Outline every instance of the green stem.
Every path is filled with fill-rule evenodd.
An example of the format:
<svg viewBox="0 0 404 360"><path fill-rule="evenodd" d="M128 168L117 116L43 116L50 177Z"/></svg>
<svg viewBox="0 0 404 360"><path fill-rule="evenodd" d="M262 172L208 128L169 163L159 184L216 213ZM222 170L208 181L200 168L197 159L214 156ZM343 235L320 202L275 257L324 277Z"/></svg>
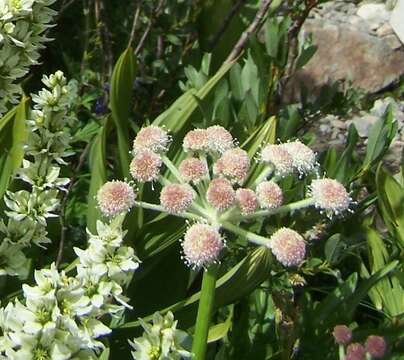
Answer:
<svg viewBox="0 0 404 360"><path fill-rule="evenodd" d="M280 213L289 212L297 210L308 207L314 205L314 201L312 198L309 198L285 205L279 207L274 209L262 210L256 212L248 215L244 215L239 219L250 219L272 215Z"/></svg>
<svg viewBox="0 0 404 360"><path fill-rule="evenodd" d="M224 222L221 222L221 226L227 230L232 232L236 234L237 235L244 237L251 242L255 243L255 244L267 246L269 243L269 239L243 229L238 226L232 224L232 223L226 221L222 221Z"/></svg>
<svg viewBox="0 0 404 360"><path fill-rule="evenodd" d="M345 352L344 345L339 345L339 358L340 360L344 360L345 358Z"/></svg>
<svg viewBox="0 0 404 360"><path fill-rule="evenodd" d="M205 360L209 328L214 308L215 296L215 289L219 266L216 264L212 264L203 274L202 286L195 329L194 338L192 347L193 359L196 360Z"/></svg>
<svg viewBox="0 0 404 360"><path fill-rule="evenodd" d="M135 206L154 211L163 213L167 213L167 212L162 206L145 202L139 201L135 201ZM184 213L174 214L169 214L171 215L187 219L200 221L204 219L200 216L189 212L182 212Z"/></svg>
<svg viewBox="0 0 404 360"><path fill-rule="evenodd" d="M178 182L183 183L184 183L184 181L181 176L177 168L176 167L167 156L163 155L162 158L163 162Z"/></svg>

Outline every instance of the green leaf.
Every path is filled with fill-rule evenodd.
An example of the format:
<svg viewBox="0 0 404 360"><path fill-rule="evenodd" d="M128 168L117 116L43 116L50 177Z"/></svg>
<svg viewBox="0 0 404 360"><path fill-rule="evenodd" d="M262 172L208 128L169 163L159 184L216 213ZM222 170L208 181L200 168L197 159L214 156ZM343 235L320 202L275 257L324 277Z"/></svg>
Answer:
<svg viewBox="0 0 404 360"><path fill-rule="evenodd" d="M208 335L208 343L211 343L220 340L226 336L227 336L228 332L229 332L232 321L231 320L231 316L228 316L225 322L220 323L212 326L210 327Z"/></svg>
<svg viewBox="0 0 404 360"><path fill-rule="evenodd" d="M216 299L215 304L216 308L230 304L250 293L263 282L268 279L272 264L272 255L270 250L264 247L259 247L250 252L250 253L216 282ZM200 291L191 296L160 311L162 314L169 311L190 310L194 310L200 298ZM139 321L135 321L119 326L123 328L130 328L139 326ZM152 315L149 315L144 321L151 319Z"/></svg>
<svg viewBox="0 0 404 360"><path fill-rule="evenodd" d="M100 187L107 181L106 160L106 140L109 126L110 118L107 118L105 123L100 129L97 135L94 139L90 149L89 158L90 173L91 175L88 197L87 222L87 226L91 232L95 232L96 228L96 221L102 217L97 205L96 195Z"/></svg>
<svg viewBox="0 0 404 360"><path fill-rule="evenodd" d="M233 63L226 63L216 73L202 88L197 91L193 89L189 90L179 98L163 113L156 118L153 125L160 126L166 126L170 131L172 133L176 134L188 126L190 128L189 119L198 106L198 102L195 100L195 96L199 99L203 100L209 95L215 86L230 69L233 65Z"/></svg>
<svg viewBox="0 0 404 360"><path fill-rule="evenodd" d="M132 100L132 92L136 69L136 63L132 48L128 47L120 56L114 68L111 80L110 101L109 105L112 112L112 117L117 130L118 142L119 156L121 172L124 177L129 178L130 150L128 134L129 132L129 128L128 124Z"/></svg>
<svg viewBox="0 0 404 360"><path fill-rule="evenodd" d="M99 358L99 360L108 360L110 356L110 350L109 348L105 348L101 354Z"/></svg>
<svg viewBox="0 0 404 360"><path fill-rule="evenodd" d="M2 153L0 156L0 199L2 199L16 170L20 168L24 155L23 146L26 140L27 99L25 96L19 105L5 115L0 120L0 140Z"/></svg>
<svg viewBox="0 0 404 360"><path fill-rule="evenodd" d="M383 217L383 219L392 235L395 236L400 243L402 248L404 248L404 188L390 175L382 169L381 164L376 171L376 186L378 197L378 201Z"/></svg>
<svg viewBox="0 0 404 360"><path fill-rule="evenodd" d="M296 62L296 70L300 69L301 68L308 63L313 56L316 52L318 47L315 45L310 45L302 50L302 51L299 55Z"/></svg>
<svg viewBox="0 0 404 360"><path fill-rule="evenodd" d="M344 247L344 243L341 239L341 234L335 234L328 238L325 244L324 250L327 261L331 264L333 264L337 263L340 255Z"/></svg>
<svg viewBox="0 0 404 360"><path fill-rule="evenodd" d="M389 105L384 115L374 124L372 126L370 130L367 146L365 159L364 160L363 171L367 171L371 166L381 158L388 149L397 131L397 122L393 120L393 113L391 105Z"/></svg>

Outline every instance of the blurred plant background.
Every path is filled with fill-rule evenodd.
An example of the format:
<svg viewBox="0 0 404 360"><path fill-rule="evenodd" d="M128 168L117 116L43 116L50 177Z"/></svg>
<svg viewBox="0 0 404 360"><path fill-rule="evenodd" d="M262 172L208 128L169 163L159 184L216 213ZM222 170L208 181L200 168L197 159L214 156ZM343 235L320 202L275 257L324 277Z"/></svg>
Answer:
<svg viewBox="0 0 404 360"><path fill-rule="evenodd" d="M401 130L394 105L387 106L370 126L365 140L354 125L346 126L341 143L315 147L322 139L316 130L325 116L347 117L370 109L375 100L390 96L398 103L404 100L404 84L399 82L376 93L364 92L346 82L329 84L316 94L300 83L299 96L291 96L288 90L295 74L310 62L318 49L310 34L301 29L314 10L333 1L311 0L268 1L262 0L58 0L51 7L58 12L45 34L51 39L40 52L40 61L20 83L26 96L41 89L41 76L61 69L77 90L72 106L76 119L71 126L69 166L62 167L62 176L72 180L61 200L57 218L48 219L48 232L52 242L45 248L29 248L29 274L18 278L5 275L0 277L1 306L19 296L22 283L33 284L33 269L45 268L58 259L61 268L69 268L76 258L73 247L86 247L86 227L94 233L97 219L102 219L94 197L102 184L111 179L130 179L129 166L132 141L142 127L152 124L165 127L174 138L168 155L178 164L183 135L195 127L204 128L216 124L226 127L238 140L240 145L254 159L263 145L297 139L318 150L317 155L325 176L339 180L349 191L354 201L352 212L330 219L309 209L295 215L277 215L264 220L252 230L265 236L281 226L292 227L304 235L310 249L306 261L297 269L285 269L275 262L265 248L248 245L246 239L234 237L221 261L206 359L339 359L339 353L332 334L335 325L344 324L353 329L355 342L364 342L369 334L383 335L388 345L387 359L404 359L404 175L401 161L387 162L385 157ZM203 272L189 269L182 261L179 241L187 225L182 219L153 213L136 208L128 215L124 224L126 245L133 247L141 263L125 293L134 309L111 322L112 334L102 340L109 350L100 355L101 359L131 358L128 340L142 335L143 330L139 317L149 321L157 310L163 315L172 311L180 329L193 334ZM23 157L17 156L10 170L10 159L22 130L18 125L18 117L9 105L10 112L0 117L0 194L7 188L16 192L23 185L11 180ZM303 198L308 179L284 178L281 182L286 199ZM138 187L138 199L158 203L157 190L147 185ZM0 215L5 218L6 205L1 202Z"/></svg>

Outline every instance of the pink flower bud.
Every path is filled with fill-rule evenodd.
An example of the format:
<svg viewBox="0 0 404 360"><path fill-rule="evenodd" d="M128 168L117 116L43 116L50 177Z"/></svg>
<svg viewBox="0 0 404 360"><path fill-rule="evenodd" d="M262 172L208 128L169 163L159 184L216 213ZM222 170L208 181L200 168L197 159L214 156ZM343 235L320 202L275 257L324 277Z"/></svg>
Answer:
<svg viewBox="0 0 404 360"><path fill-rule="evenodd" d="M256 192L260 206L265 209L273 209L277 208L282 205L283 201L283 194L281 189L275 182L271 181L265 181L257 185Z"/></svg>
<svg viewBox="0 0 404 360"><path fill-rule="evenodd" d="M242 215L247 215L253 213L257 210L258 206L258 202L256 194L250 189L240 188L236 190L236 201Z"/></svg>
<svg viewBox="0 0 404 360"><path fill-rule="evenodd" d="M187 184L170 184L163 187L160 196L160 202L163 207L166 211L170 213L175 214L183 212L188 209L191 205L194 199L194 193L191 187Z"/></svg>
<svg viewBox="0 0 404 360"><path fill-rule="evenodd" d="M347 326L343 325L337 325L334 327L333 334L336 343L340 345L346 345L350 343L352 339L352 332Z"/></svg>
<svg viewBox="0 0 404 360"><path fill-rule="evenodd" d="M374 358L381 358L385 355L387 346L385 341L383 337L374 335L372 335L367 338L365 346L366 347L366 351Z"/></svg>
<svg viewBox="0 0 404 360"><path fill-rule="evenodd" d="M129 211L134 204L135 200L135 194L132 188L126 183L122 181L115 181L106 182L98 191L97 194L97 199L98 205L102 213L106 216L112 217L125 212Z"/></svg>
<svg viewBox="0 0 404 360"><path fill-rule="evenodd" d="M196 268L208 265L214 262L218 259L220 253L224 246L224 242L219 233L214 227L204 224L194 224L188 229L182 242L183 255L186 263L193 268Z"/></svg>
<svg viewBox="0 0 404 360"><path fill-rule="evenodd" d="M276 175L283 176L290 175L293 171L293 161L292 157L289 153L284 147L283 145L266 145L261 152L261 160L266 163L272 164L275 168Z"/></svg>
<svg viewBox="0 0 404 360"><path fill-rule="evenodd" d="M168 148L170 142L170 138L168 134L165 130L160 127L152 125L140 130L135 139L133 145L133 150L135 154L140 150L145 149L150 150L154 152L166 152Z"/></svg>
<svg viewBox="0 0 404 360"><path fill-rule="evenodd" d="M234 141L232 135L226 129L221 126L216 125L208 128L207 129L208 140L209 150L220 153L224 153L225 151L234 147Z"/></svg>
<svg viewBox="0 0 404 360"><path fill-rule="evenodd" d="M310 188L311 195L315 202L315 206L321 209L329 211L336 214L340 213L348 209L351 201L350 197L344 186L337 181L332 179L318 179L312 181Z"/></svg>
<svg viewBox="0 0 404 360"><path fill-rule="evenodd" d="M314 152L308 147L299 141L285 143L281 145L286 151L288 151L292 158L293 162L293 167L301 174L305 174L311 172L316 166L316 157Z"/></svg>
<svg viewBox="0 0 404 360"><path fill-rule="evenodd" d="M162 165L162 160L160 156L151 150L143 149L137 152L134 157L130 165L130 172L134 179L140 182L149 182L153 181L157 179L159 175L160 169Z"/></svg>
<svg viewBox="0 0 404 360"><path fill-rule="evenodd" d="M235 148L225 151L224 153L217 161L214 167L214 172L219 175L222 175L227 178L232 182L241 185L245 180L248 174L250 166L250 160L248 156L247 152L239 148Z"/></svg>
<svg viewBox="0 0 404 360"><path fill-rule="evenodd" d="M222 178L216 178L211 181L206 194L208 203L218 210L223 211L227 209L232 206L235 200L235 192L233 188L231 183L226 179Z"/></svg>
<svg viewBox="0 0 404 360"><path fill-rule="evenodd" d="M289 267L294 266L298 266L303 260L305 256L305 242L302 236L295 231L291 229L287 228L281 228L272 235L269 242L269 246L277 260L283 265Z"/></svg>
<svg viewBox="0 0 404 360"><path fill-rule="evenodd" d="M357 343L351 343L347 348L347 350L345 360L365 360L365 357L366 353L365 349L361 344Z"/></svg>
<svg viewBox="0 0 404 360"><path fill-rule="evenodd" d="M179 167L179 171L182 178L187 182L191 182L195 184L199 182L202 178L208 174L208 170L207 166L205 162L199 159L195 158L189 158L182 161Z"/></svg>
<svg viewBox="0 0 404 360"><path fill-rule="evenodd" d="M201 152L207 151L209 146L207 130L203 129L196 129L189 131L184 138L183 143L183 148L185 152L191 151L196 152L200 151Z"/></svg>

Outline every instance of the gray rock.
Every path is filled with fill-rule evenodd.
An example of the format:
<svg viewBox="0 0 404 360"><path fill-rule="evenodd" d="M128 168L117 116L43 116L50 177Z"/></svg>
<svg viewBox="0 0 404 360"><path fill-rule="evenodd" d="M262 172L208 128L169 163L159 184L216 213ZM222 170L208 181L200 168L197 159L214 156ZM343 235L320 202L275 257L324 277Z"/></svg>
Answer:
<svg viewBox="0 0 404 360"><path fill-rule="evenodd" d="M379 118L380 117L376 116L368 114L368 115L361 117L356 117L351 120L351 121L355 126L357 130L360 137L367 138L369 134L369 131L371 127Z"/></svg>
<svg viewBox="0 0 404 360"><path fill-rule="evenodd" d="M381 3L377 4L365 4L360 6L357 12L357 15L365 20L370 23L376 23L380 24L389 20L390 16L390 12L387 10L385 5Z"/></svg>
<svg viewBox="0 0 404 360"><path fill-rule="evenodd" d="M388 22L386 22L378 28L376 32L377 36L382 37L392 34L394 34L394 32L391 26Z"/></svg>
<svg viewBox="0 0 404 360"><path fill-rule="evenodd" d="M383 37L385 38L382 39L386 41L386 42L392 50L399 50L399 49L404 47L404 45L403 45L395 34L394 34Z"/></svg>
<svg viewBox="0 0 404 360"><path fill-rule="evenodd" d="M404 0L397 0L397 2L394 9L391 14L390 23L394 31L403 44L404 42Z"/></svg>
<svg viewBox="0 0 404 360"><path fill-rule="evenodd" d="M348 24L336 24L317 19L307 20L304 26L304 32L312 34L314 43L318 46L317 52L305 67L297 72L291 80L285 90L285 100L299 99L301 83L312 95L317 96L320 92L322 87L338 81L350 80L353 87L362 89L368 93L375 93L397 82L404 73L404 51L394 51L385 40L369 34L363 31L356 26Z"/></svg>

